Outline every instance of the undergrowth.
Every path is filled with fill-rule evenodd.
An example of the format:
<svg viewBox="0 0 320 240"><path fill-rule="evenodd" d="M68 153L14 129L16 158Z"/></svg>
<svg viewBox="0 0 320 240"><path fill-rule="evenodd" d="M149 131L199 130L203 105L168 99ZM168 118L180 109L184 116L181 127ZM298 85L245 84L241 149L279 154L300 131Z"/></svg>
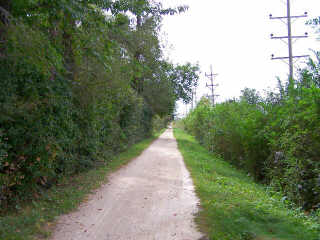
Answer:
<svg viewBox="0 0 320 240"><path fill-rule="evenodd" d="M309 84L296 82L294 87L283 88L279 82L279 92L267 92L267 96L262 96L254 89L243 89L241 97L213 105L204 97L181 123L184 129L198 140L200 144L212 152L220 154L224 160L236 167L245 171L255 178L257 182L267 184L281 192L290 200L307 211L315 211L320 208L320 118L320 87L307 77L303 75L300 80Z"/></svg>
<svg viewBox="0 0 320 240"><path fill-rule="evenodd" d="M75 210L86 198L92 191L100 186L107 181L106 178L108 174L126 164L132 159L141 154L141 152L149 146L153 140L157 138L160 134L160 132L151 137L132 146L128 151L124 152L105 162L105 164L99 167L83 173L74 176L62 178L57 185L37 196L37 199L20 206L12 212L8 210L0 215L0 240L19 240L46 239L49 235L54 226L54 222L57 217Z"/></svg>
<svg viewBox="0 0 320 240"><path fill-rule="evenodd" d="M196 188L196 192L201 201L201 205L202 209L196 219L202 231L208 234L211 240L319 240L320 228L319 216L314 213L310 215L306 212L297 209L280 194L271 190L260 184L255 183L253 178L240 170L236 169L220 157L211 153L203 147L191 136L185 133L182 129L175 128L174 133L186 164L191 174Z"/></svg>

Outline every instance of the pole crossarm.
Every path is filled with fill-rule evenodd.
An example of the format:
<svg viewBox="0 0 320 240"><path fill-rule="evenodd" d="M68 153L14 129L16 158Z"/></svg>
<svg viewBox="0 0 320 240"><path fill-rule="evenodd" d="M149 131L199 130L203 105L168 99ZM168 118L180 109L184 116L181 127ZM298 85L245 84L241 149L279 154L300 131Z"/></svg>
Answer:
<svg viewBox="0 0 320 240"><path fill-rule="evenodd" d="M212 77L220 75L218 74L206 74L205 72L205 76L209 78Z"/></svg>
<svg viewBox="0 0 320 240"><path fill-rule="evenodd" d="M305 11L304 15L292 16L288 17L290 16L276 17L275 17L271 14L270 13L269 18L273 20L276 19L280 20L285 19L287 19L292 18L290 19L299 18L303 18L308 17L308 13L306 12Z"/></svg>
<svg viewBox="0 0 320 240"><path fill-rule="evenodd" d="M276 57L272 56L271 59L272 60L277 60L290 59L290 57ZM292 58L306 58L311 56L309 55L303 55L299 56L292 56Z"/></svg>
<svg viewBox="0 0 320 240"><path fill-rule="evenodd" d="M287 39L291 37L288 36L278 36L280 37L274 36L272 33L271 35L271 39ZM292 39L296 38L294 39L304 38L308 38L308 33L304 33L306 34L304 36L300 35L302 36L291 36Z"/></svg>
<svg viewBox="0 0 320 240"><path fill-rule="evenodd" d="M220 85L218 84L214 84L212 85L206 84L206 87L216 87Z"/></svg>

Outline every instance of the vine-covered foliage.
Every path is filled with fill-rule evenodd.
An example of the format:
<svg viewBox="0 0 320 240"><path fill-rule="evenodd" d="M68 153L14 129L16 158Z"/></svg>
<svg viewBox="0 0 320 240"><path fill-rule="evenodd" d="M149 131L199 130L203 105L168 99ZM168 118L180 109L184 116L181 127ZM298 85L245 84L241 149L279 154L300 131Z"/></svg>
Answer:
<svg viewBox="0 0 320 240"><path fill-rule="evenodd" d="M183 12L187 8L165 9L156 1L127 1L93 0L87 1L67 0L0 0L0 179L0 205L2 206L35 196L36 192L49 187L56 182L59 177L76 173L87 169L109 159L109 157L165 126L172 116L176 100L181 99L188 101L192 88L197 82L198 67L188 64L184 66L176 66L164 60L159 39L159 28L162 15ZM180 74L182 68L187 72Z"/></svg>
<svg viewBox="0 0 320 240"><path fill-rule="evenodd" d="M225 160L246 171L257 180L271 185L276 189L283 192L286 197L305 209L320 209L320 107L319 62L310 61L307 68L303 70L293 86L279 84L279 92L269 92L265 98L253 89L243 89L240 99L231 100L212 106L208 99L202 99L198 106L183 121L185 128L191 133L206 147L222 155Z"/></svg>

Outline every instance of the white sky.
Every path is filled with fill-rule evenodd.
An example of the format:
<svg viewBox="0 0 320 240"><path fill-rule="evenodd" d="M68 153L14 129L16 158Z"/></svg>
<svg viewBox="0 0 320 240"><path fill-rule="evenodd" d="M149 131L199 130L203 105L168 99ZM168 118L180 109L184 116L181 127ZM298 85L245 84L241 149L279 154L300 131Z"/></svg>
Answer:
<svg viewBox="0 0 320 240"><path fill-rule="evenodd" d="M286 16L286 0L252 0L236 1L224 0L220 1L208 0L163 0L164 6L174 6L187 4L190 8L186 14L165 17L162 29L173 49L168 48L167 55L174 63L198 62L202 71L197 99L211 92L205 86L209 81L203 73L209 73L211 63L214 72L219 74L215 81L220 85L215 92L221 96L216 99L220 101L240 96L240 91L246 87L254 88L260 91L269 87L273 88L277 85L276 75L285 80L288 76L288 65L279 60L271 60L271 53L277 57L288 56L288 48L282 41L269 39L272 32L277 36L287 36L287 26L279 20L269 20L270 12L275 16ZM304 35L305 31L309 33L309 39L303 39L296 42L293 47L294 55L313 54L309 49L320 50L320 41L315 40L317 36L312 28L305 25L306 17L296 21L293 25L293 35ZM320 0L291 0L292 10L292 15L301 15L306 11L310 18L320 17ZM182 104L178 104L178 110L180 114L185 113L186 109ZM304 66L302 61L299 66Z"/></svg>

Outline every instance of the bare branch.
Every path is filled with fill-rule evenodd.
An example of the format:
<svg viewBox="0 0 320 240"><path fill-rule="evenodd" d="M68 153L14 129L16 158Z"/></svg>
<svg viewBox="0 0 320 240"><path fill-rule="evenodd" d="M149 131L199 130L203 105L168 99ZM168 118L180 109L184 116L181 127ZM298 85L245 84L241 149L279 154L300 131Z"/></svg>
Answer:
<svg viewBox="0 0 320 240"><path fill-rule="evenodd" d="M2 7L0 5L0 21L5 25L9 25L10 21L10 20L12 17L8 11Z"/></svg>

